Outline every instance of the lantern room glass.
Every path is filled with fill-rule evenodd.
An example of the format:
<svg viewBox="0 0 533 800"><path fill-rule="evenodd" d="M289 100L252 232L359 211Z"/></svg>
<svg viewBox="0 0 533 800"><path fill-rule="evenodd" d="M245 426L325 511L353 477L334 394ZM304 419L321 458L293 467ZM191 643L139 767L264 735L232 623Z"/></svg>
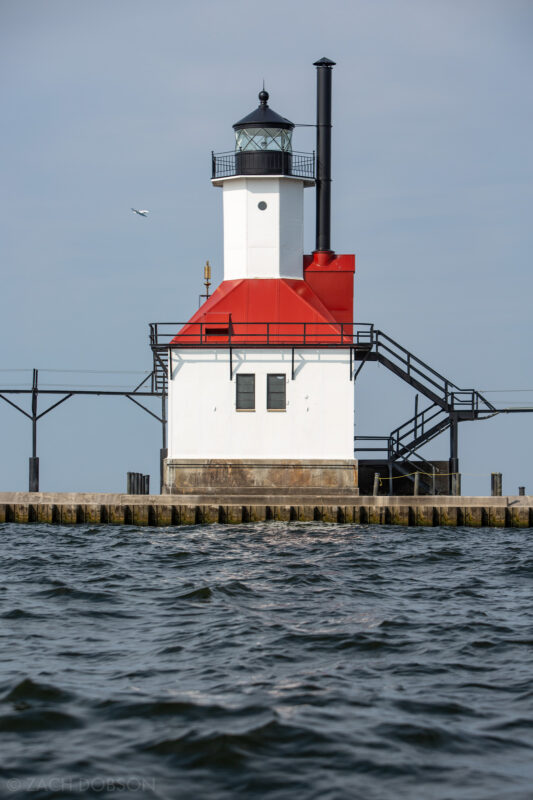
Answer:
<svg viewBox="0 0 533 800"><path fill-rule="evenodd" d="M263 128L252 127L236 131L236 151L273 151L292 152L292 130L276 128Z"/></svg>

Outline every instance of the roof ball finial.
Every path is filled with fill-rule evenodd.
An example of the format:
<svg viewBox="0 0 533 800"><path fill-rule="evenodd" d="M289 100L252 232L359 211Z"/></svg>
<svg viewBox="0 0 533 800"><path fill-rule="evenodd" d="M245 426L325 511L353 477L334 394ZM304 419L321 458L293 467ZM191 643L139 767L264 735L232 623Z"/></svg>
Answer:
<svg viewBox="0 0 533 800"><path fill-rule="evenodd" d="M260 101L261 105L265 106L268 104L269 94L265 89L264 79L263 81L263 87L258 96Z"/></svg>

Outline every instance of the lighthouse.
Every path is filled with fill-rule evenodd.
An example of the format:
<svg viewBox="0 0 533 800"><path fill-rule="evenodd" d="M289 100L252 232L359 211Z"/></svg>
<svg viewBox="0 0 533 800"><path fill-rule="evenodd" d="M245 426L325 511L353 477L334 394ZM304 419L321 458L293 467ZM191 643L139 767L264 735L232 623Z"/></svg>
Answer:
<svg viewBox="0 0 533 800"><path fill-rule="evenodd" d="M358 494L357 463L353 456L354 392L352 361L354 255L338 255L330 248L331 130L331 79L334 62L325 58L317 61L317 155L293 150L294 123L274 110L267 90L260 90L258 107L234 124L234 150L212 154L212 183L222 194L224 249L224 280L193 316L177 330L168 341L168 454L165 463L163 492L179 494L206 494L218 497L326 497ZM307 256L303 249L303 218L304 190L316 190L316 249Z"/></svg>

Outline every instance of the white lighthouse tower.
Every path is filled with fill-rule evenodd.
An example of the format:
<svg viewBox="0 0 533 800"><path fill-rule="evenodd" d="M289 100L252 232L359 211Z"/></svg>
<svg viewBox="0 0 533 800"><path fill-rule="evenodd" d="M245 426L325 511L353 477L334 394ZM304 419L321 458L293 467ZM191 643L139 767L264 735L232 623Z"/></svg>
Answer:
<svg viewBox="0 0 533 800"><path fill-rule="evenodd" d="M235 135L235 155L231 165L232 175L225 175L224 162L221 170L222 176L213 178L213 184L223 188L224 240L224 280L293 278L303 279L303 188L314 185L309 163L302 164L295 171L293 162L298 158L292 151L293 123L273 111L268 104L269 94L264 90L259 93L260 104L257 109L234 125Z"/></svg>
<svg viewBox="0 0 533 800"><path fill-rule="evenodd" d="M329 247L331 73L334 62L324 59L316 63L318 75L318 166L315 174L315 155L298 153L292 150L293 123L270 109L268 92L260 91L258 108L235 124L235 151L213 156L213 185L222 188L224 224L224 280L189 321L176 330L168 345L168 455L165 466L164 492L171 493L275 497L309 495L319 498L357 493L357 463L353 457L354 396L352 375L354 255L337 256ZM303 189L317 185L317 248L310 257L303 254Z"/></svg>

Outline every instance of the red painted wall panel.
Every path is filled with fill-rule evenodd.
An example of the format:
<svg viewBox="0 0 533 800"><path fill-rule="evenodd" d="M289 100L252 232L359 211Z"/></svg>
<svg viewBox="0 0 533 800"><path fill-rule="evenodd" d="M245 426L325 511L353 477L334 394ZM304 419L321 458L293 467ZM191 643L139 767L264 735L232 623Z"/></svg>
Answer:
<svg viewBox="0 0 533 800"><path fill-rule="evenodd" d="M318 253L304 256L304 279L318 297L328 309L338 322L352 323L354 318L353 313L354 287L355 258L353 254L339 255Z"/></svg>

